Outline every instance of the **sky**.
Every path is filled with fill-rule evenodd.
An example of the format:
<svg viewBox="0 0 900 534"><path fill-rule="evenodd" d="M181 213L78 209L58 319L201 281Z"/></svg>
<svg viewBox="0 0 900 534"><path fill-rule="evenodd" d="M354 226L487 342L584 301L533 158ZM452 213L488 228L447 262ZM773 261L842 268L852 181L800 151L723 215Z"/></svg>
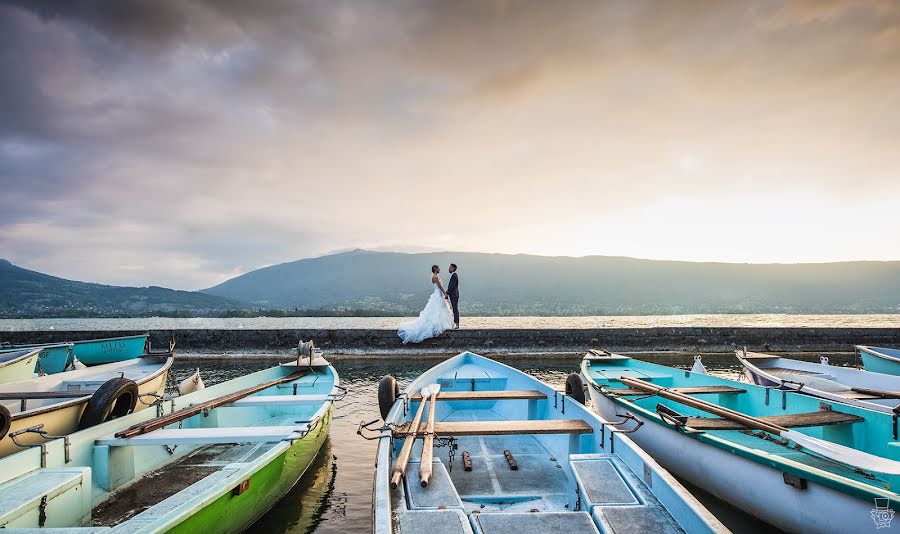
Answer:
<svg viewBox="0 0 900 534"><path fill-rule="evenodd" d="M268 1L220 0L0 1L0 257L22 266L68 278L114 284L200 289L262 266L354 248L407 251L450 250L583 256L593 254L696 261L785 262L900 259L900 2L839 0L731 2L445 0Z"/></svg>

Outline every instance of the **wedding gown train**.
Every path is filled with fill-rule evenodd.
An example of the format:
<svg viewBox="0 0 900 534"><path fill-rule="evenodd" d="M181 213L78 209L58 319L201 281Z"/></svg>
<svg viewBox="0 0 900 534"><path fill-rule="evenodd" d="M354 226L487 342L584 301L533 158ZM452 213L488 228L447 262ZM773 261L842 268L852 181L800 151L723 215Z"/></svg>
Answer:
<svg viewBox="0 0 900 534"><path fill-rule="evenodd" d="M398 334L404 344L411 343L419 343L425 339L437 336L454 326L452 312L448 303L439 290L438 286L434 283L434 289L425 307L416 319L401 324L398 330Z"/></svg>

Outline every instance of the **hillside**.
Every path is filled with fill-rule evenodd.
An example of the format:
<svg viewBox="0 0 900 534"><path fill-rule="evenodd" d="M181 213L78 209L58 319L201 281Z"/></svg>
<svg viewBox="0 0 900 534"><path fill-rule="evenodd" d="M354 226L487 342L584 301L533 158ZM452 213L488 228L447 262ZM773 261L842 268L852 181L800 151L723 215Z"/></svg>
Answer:
<svg viewBox="0 0 900 534"><path fill-rule="evenodd" d="M596 256L579 258L449 252L412 254L356 251L291 262L252 271L202 292L267 308L336 309L348 308L417 314L430 291L429 268L434 263L440 264L445 282L450 261L459 264L461 307L468 315L583 315L715 313L900 313L900 262L850 262L819 264L770 265L679 262Z"/></svg>
<svg viewBox="0 0 900 534"><path fill-rule="evenodd" d="M243 306L228 299L198 292L180 291L153 286L144 288L111 286L67 280L18 267L5 260L0 260L0 316L10 317L21 316L100 316L141 315L156 312L178 312L199 313Z"/></svg>

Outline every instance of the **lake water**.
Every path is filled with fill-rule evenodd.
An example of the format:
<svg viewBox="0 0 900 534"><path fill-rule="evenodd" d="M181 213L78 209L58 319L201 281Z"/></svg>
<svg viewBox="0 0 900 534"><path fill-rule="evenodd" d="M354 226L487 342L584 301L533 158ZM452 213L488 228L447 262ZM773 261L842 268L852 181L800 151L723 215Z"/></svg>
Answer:
<svg viewBox="0 0 900 534"><path fill-rule="evenodd" d="M865 327L900 328L900 314L815 315L759 314L709 314L705 315L625 316L535 317L462 317L462 328L532 328L536 329L579 328L709 327L837 327L852 328ZM0 331L69 330L133 330L224 329L395 329L402 322L411 318L395 317L347 317L171 318L141 318L0 319Z"/></svg>
<svg viewBox="0 0 900 534"><path fill-rule="evenodd" d="M402 389L421 373L436 364L438 359L411 358L382 359L340 359L333 362L343 385L349 388L347 396L335 405L335 414L329 437L322 452L297 486L251 529L255 532L326 533L367 532L371 530L371 504L376 442L363 440L355 434L360 422L379 418L377 403L377 385L382 376L392 373L399 381ZM199 365L205 382L209 385L274 365L276 361L230 357L217 360L196 360L179 358L173 369L179 379L187 376ZM567 373L577 371L580 359L568 357L539 359L502 359L506 362L562 390ZM735 532L774 531L770 527L698 490L691 488L706 506ZM645 359L686 368L692 363L690 356L667 355L640 355ZM739 377L739 370L733 362L706 363L711 373L733 379ZM852 363L852 355L832 357L832 364L847 365Z"/></svg>

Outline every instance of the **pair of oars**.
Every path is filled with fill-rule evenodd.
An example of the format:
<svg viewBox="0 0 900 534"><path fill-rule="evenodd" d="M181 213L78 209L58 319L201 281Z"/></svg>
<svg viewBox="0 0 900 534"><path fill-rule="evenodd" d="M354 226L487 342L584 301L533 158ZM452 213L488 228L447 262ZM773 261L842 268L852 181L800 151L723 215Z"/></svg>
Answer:
<svg viewBox="0 0 900 534"><path fill-rule="evenodd" d="M390 482L390 486L394 489L398 487L401 480L405 473L412 450L414 442L419 435L418 431L426 402L430 401L428 419L424 435L422 455L420 461L420 482L423 487L427 486L432 475L433 447L436 399L440 390L440 384L432 384L420 390L422 398L410 428L410 433L407 437L394 465Z"/></svg>
<svg viewBox="0 0 900 534"><path fill-rule="evenodd" d="M639 379L622 377L618 380L632 388L659 396L721 417L741 424L749 428L764 431L792 441L801 447L839 463L864 470L893 475L900 475L900 462L878 456L832 442L812 437L776 424L699 399Z"/></svg>

